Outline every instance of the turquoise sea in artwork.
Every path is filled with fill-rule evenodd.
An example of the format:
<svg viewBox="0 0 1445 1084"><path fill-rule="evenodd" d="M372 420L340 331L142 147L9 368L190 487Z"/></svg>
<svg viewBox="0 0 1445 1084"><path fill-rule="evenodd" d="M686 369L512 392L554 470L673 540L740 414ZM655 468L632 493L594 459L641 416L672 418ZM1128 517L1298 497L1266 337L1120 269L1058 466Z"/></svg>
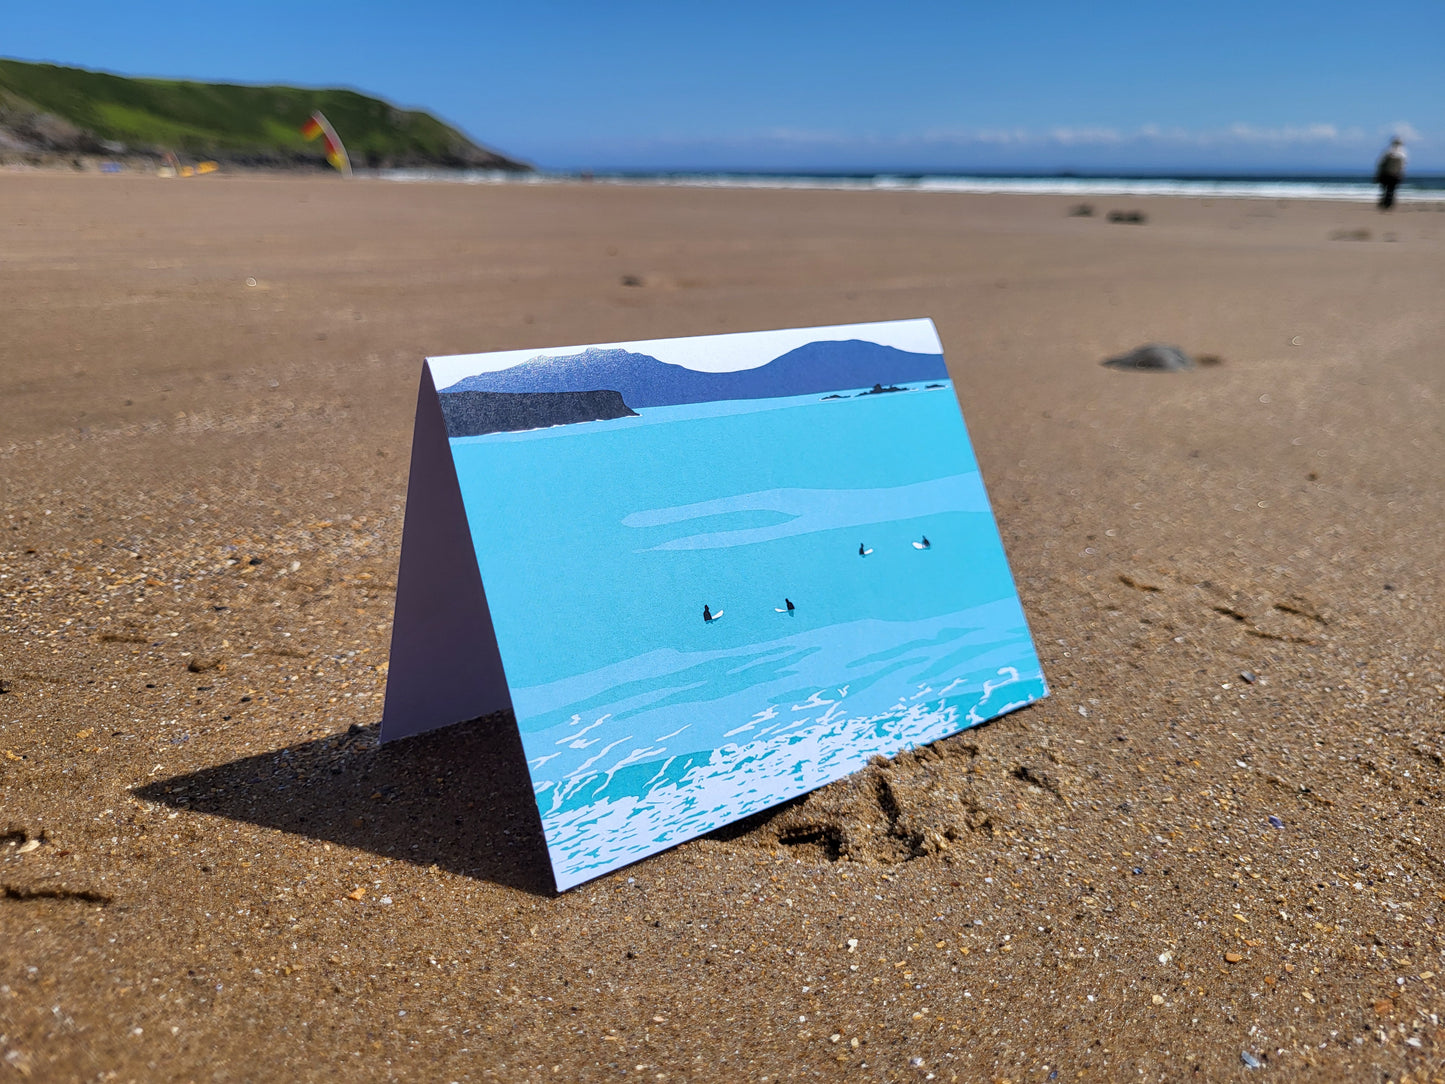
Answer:
<svg viewBox="0 0 1445 1084"><path fill-rule="evenodd" d="M450 440L477 554L559 890L569 887L841 777L871 759L936 739L1044 697L1046 688L950 382L885 394L728 400L640 409L639 416Z"/></svg>

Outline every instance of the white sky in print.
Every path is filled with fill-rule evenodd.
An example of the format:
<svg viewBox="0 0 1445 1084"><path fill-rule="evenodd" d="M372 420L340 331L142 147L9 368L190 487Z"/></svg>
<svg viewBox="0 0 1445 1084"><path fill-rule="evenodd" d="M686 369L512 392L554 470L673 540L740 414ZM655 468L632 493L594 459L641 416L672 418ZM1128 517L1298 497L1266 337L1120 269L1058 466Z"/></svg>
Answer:
<svg viewBox="0 0 1445 1084"><path fill-rule="evenodd" d="M818 341L864 340L915 353L942 353L941 343L930 318L907 320L600 344L591 344L598 349L621 349L654 357L660 361L700 371L715 372L736 371L759 367L798 347ZM581 345L448 356L428 359L437 388L444 388L470 375L509 368L538 357L564 357L583 353L589 346Z"/></svg>

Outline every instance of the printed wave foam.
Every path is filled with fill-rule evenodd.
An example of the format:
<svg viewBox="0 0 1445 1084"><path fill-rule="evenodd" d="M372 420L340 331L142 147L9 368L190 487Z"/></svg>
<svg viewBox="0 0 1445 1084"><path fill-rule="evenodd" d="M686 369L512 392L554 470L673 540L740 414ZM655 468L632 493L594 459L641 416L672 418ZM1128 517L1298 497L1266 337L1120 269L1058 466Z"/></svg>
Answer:
<svg viewBox="0 0 1445 1084"><path fill-rule="evenodd" d="M616 772L647 758L639 750L604 769L595 768L605 754L600 753L563 779L538 782L535 786L558 887L564 889L825 784L862 767L876 754L888 756L938 739L1032 703L1046 692L1041 670L1022 675L1015 667L1005 667L970 693L961 678L938 690L924 685L883 712L854 716L847 709L847 687L819 690L786 712L773 704L753 718L754 738L744 744L728 744L711 752L667 758L638 794L608 794ZM669 771L681 760L681 771Z"/></svg>

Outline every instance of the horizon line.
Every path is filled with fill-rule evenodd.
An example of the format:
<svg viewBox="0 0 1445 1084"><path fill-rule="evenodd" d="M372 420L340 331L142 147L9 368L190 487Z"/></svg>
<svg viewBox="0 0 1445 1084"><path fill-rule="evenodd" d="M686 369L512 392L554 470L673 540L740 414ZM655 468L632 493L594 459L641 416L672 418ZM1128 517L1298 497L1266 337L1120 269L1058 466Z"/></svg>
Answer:
<svg viewBox="0 0 1445 1084"><path fill-rule="evenodd" d="M1072 168L1068 167L1011 169L1003 167L953 168L927 167L805 167L690 166L620 167L595 166L591 167L539 167L537 173L546 176L582 177L726 176L867 178L890 177L958 177L1000 179L1082 179L1255 180L1344 180L1373 179L1372 169L1343 171L1338 168L1298 169L1232 169L1209 172L1195 167L1172 170L1162 167ZM1404 180L1445 179L1445 170L1428 170L1409 173Z"/></svg>

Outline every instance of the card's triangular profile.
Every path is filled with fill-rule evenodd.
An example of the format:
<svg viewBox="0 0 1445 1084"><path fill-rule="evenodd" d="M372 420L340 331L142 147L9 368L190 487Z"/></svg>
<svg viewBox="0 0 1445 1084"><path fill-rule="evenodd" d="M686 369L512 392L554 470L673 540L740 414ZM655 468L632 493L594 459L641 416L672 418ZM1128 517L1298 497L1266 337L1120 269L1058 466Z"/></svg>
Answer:
<svg viewBox="0 0 1445 1084"><path fill-rule="evenodd" d="M429 365L423 365L418 395L387 685L380 740L390 741L511 708L511 701L450 448L446 426Z"/></svg>

